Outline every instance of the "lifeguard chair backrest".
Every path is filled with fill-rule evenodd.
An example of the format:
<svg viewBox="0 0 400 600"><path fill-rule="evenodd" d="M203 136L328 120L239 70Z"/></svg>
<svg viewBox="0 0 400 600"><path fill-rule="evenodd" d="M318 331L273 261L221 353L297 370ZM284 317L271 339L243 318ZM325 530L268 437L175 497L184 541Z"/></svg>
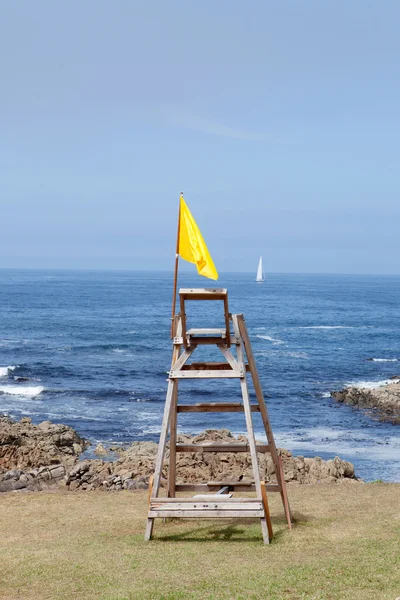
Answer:
<svg viewBox="0 0 400 600"><path fill-rule="evenodd" d="M179 290L180 304L180 313L182 328L182 336L185 347L189 346L191 342L198 344L214 344L223 341L228 347L231 345L230 336L230 318L228 304L228 293L227 289L219 288L182 288ZM223 302L225 328L221 329L187 329L187 320L185 306L185 301L199 301L197 300L206 301L214 300Z"/></svg>

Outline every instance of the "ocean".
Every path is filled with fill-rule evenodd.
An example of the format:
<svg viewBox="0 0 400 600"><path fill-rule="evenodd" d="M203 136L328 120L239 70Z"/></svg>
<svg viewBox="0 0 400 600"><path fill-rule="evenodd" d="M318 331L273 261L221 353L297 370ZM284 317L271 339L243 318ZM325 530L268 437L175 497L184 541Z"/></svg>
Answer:
<svg viewBox="0 0 400 600"><path fill-rule="evenodd" d="M166 392L166 377L171 361L170 323L172 275L168 273L142 272L0 270L0 411L16 419L29 415L35 424L46 420L70 425L92 442L91 454L97 443L124 443L136 440L158 440ZM338 403L330 397L330 392L349 384L372 385L400 374L400 276L378 276L270 274L264 284L256 284L252 273L227 273L221 275L217 286L228 288L231 313L244 313L268 407L277 444L303 456L319 456L326 459L337 455L354 463L357 475L366 480L400 481L400 429L394 425L379 422L364 412ZM192 382L182 382L180 399L185 402L241 400L239 384L234 380ZM237 434L245 432L244 416L240 414L179 414L179 431L195 433L207 428L228 428ZM218 326L219 312L209 306L205 313L191 314L192 325ZM191 272L183 272L180 277L182 287L212 287L212 283ZM260 415L254 415L257 438L263 439Z"/></svg>

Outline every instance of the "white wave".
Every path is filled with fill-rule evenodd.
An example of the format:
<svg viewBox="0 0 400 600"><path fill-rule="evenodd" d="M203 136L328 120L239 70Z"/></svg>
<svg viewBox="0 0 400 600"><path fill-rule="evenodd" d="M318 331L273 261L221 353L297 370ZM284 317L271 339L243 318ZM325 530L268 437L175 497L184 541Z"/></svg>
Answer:
<svg viewBox="0 0 400 600"><path fill-rule="evenodd" d="M331 397L331 393L329 392L324 392L322 395L323 398L329 398Z"/></svg>
<svg viewBox="0 0 400 600"><path fill-rule="evenodd" d="M397 358L371 358L370 360L374 362L398 362L399 359Z"/></svg>
<svg viewBox="0 0 400 600"><path fill-rule="evenodd" d="M295 433L289 432L277 432L275 435L279 446L288 448L297 454L302 451L313 452L318 456L318 452L330 453L333 457L338 455L349 460L361 457L364 459L400 462L400 444L398 436L389 436L377 443L376 437L362 432L357 433L351 430L334 430L322 428L312 428Z"/></svg>
<svg viewBox="0 0 400 600"><path fill-rule="evenodd" d="M377 381L355 381L347 383L345 387L353 387L367 389L372 389L385 386L391 383L395 383L395 380L387 379L383 380Z"/></svg>
<svg viewBox="0 0 400 600"><path fill-rule="evenodd" d="M303 359L307 359L310 357L304 352L282 352L283 355L295 358Z"/></svg>
<svg viewBox="0 0 400 600"><path fill-rule="evenodd" d="M131 330L127 332L129 333L127 334L134 334L138 332L135 330Z"/></svg>
<svg viewBox="0 0 400 600"><path fill-rule="evenodd" d="M116 348L115 348L111 350L111 353L122 354L122 353L126 353L127 351L126 349Z"/></svg>
<svg viewBox="0 0 400 600"><path fill-rule="evenodd" d="M281 340L273 338L273 337L267 335L257 334L256 337L272 342L274 344L284 344L285 342Z"/></svg>
<svg viewBox="0 0 400 600"><path fill-rule="evenodd" d="M0 386L0 393L16 396L33 397L37 396L46 389L42 386L27 386L11 385L9 386Z"/></svg>
<svg viewBox="0 0 400 600"><path fill-rule="evenodd" d="M4 377L8 375L9 372L14 370L18 367L14 366L8 366L6 367L0 367L0 377Z"/></svg>
<svg viewBox="0 0 400 600"><path fill-rule="evenodd" d="M328 329L326 330L333 329L353 329L358 327L352 326L343 326L339 325L335 326L319 325L321 326L301 326L298 328L305 329Z"/></svg>

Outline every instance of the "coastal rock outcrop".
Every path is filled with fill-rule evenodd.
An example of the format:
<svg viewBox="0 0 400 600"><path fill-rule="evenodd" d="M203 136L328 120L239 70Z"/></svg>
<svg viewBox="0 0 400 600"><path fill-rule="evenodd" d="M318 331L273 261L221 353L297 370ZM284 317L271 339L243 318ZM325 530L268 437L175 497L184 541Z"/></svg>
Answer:
<svg viewBox="0 0 400 600"><path fill-rule="evenodd" d="M24 418L17 422L6 416L0 416L0 473L14 469L24 469L37 468L54 464L73 465L79 456L89 444L86 440L82 439L73 429L65 425L54 424L46 420L38 425L33 425L30 418Z"/></svg>
<svg viewBox="0 0 400 600"><path fill-rule="evenodd" d="M114 461L98 459L79 460L79 456L88 444L69 427L45 422L35 427L28 418L17 422L3 417L0 421L0 492L13 491L41 491L63 486L68 490L127 490L146 489L154 467L158 444L151 442L134 442L127 447L101 448L101 453L107 452L115 457ZM252 480L252 468L249 453L235 453L191 452L177 454L177 481L184 483L215 480L236 480L242 477L246 480ZM288 450L279 449L283 465L285 481L289 483L304 484L339 482L346 480L356 480L353 464L336 457L328 462L318 457L308 458L293 455ZM207 430L195 436L185 435L178 436L178 442L197 444L207 441L226 442L247 442L246 436L234 437L228 429ZM259 453L260 476L267 482L276 482L275 467L269 454ZM169 450L167 446L165 466L161 482L164 487L166 483Z"/></svg>
<svg viewBox="0 0 400 600"><path fill-rule="evenodd" d="M157 450L157 444L153 442L134 442L127 449L118 448L119 459L114 462L104 462L99 460L79 462L67 475L67 486L70 490L102 488L106 490L143 489L147 487L150 475L153 471ZM244 479L253 480L250 456L246 453L199 452L177 454L177 481L183 483L217 480L237 480L242 475ZM301 456L293 456L289 450L279 449L284 471L285 481L289 483L307 484L339 482L345 480L356 480L353 464L336 457L331 460L325 461L318 457L312 458L305 458ZM207 441L231 442L238 441L244 442L248 440L243 436L234 437L228 429L208 430L195 436L178 435L178 443L197 444ZM269 454L259 454L259 462L261 477L268 482L276 481L275 467ZM162 485L166 484L169 450L167 446L165 466L163 473Z"/></svg>
<svg viewBox="0 0 400 600"><path fill-rule="evenodd" d="M374 388L351 387L347 387L339 391L334 391L330 393L337 401L359 408L366 409L380 420L396 424L400 424L400 378L396 376L393 381L385 385Z"/></svg>

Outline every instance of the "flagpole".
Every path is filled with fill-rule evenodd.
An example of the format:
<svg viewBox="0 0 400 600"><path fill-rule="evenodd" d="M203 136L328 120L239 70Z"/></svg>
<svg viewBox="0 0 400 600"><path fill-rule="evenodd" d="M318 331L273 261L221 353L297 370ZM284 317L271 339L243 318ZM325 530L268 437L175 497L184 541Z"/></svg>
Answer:
<svg viewBox="0 0 400 600"><path fill-rule="evenodd" d="M174 322L176 306L177 281L178 277L179 255L180 228L180 202L179 200L178 223L177 230L176 247L175 262L174 275L173 294L172 305L171 328L171 338L175 337L174 336Z"/></svg>

